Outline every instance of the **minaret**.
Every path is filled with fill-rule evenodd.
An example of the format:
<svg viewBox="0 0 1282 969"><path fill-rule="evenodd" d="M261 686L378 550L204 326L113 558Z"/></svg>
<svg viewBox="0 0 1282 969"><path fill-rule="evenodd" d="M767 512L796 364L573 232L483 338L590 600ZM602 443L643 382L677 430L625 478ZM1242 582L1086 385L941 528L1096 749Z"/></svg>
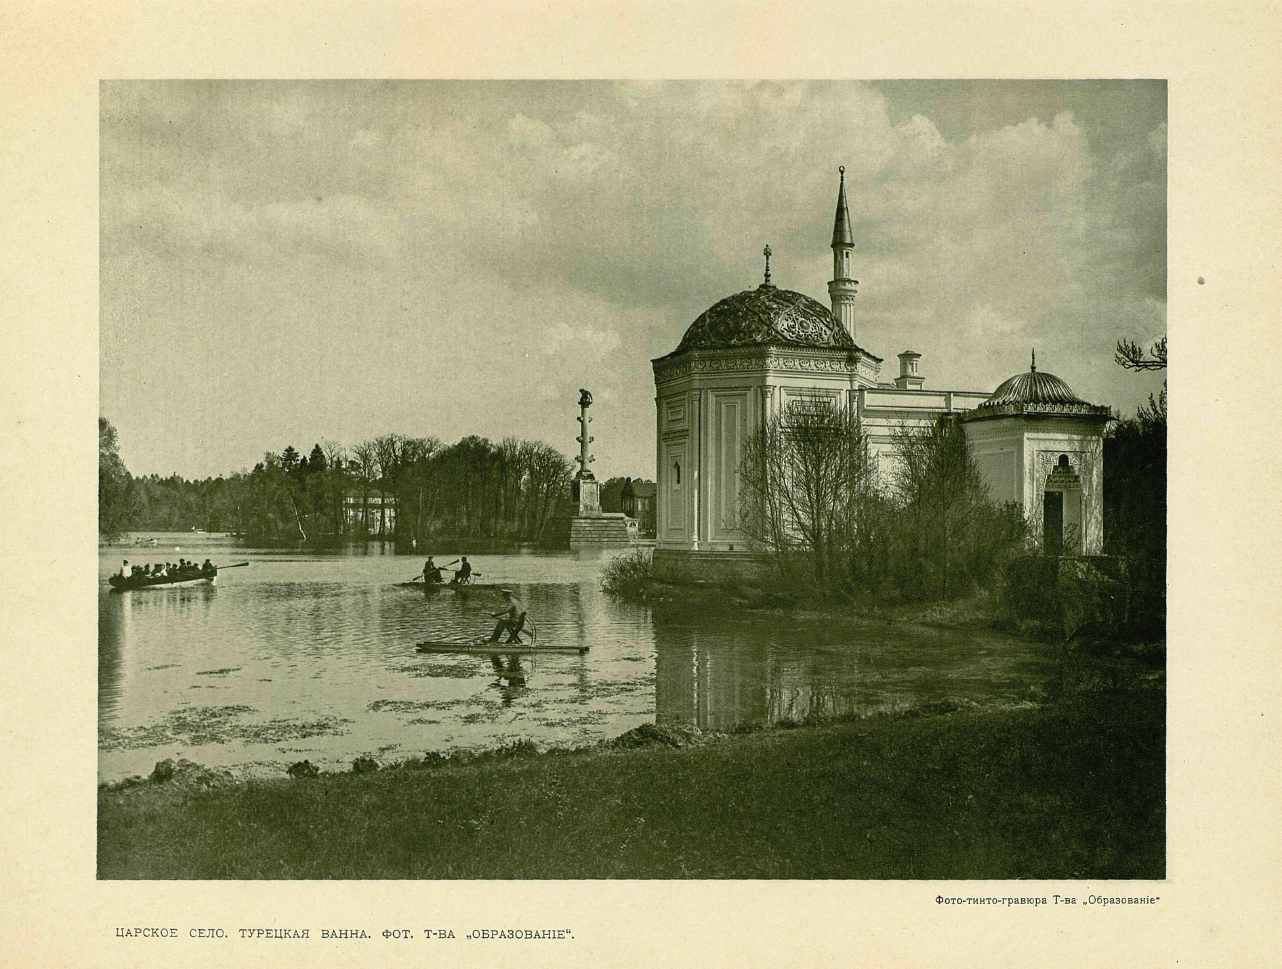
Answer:
<svg viewBox="0 0 1282 969"><path fill-rule="evenodd" d="M845 192L844 177L845 167L839 167L841 181L833 231L832 246L834 257L834 278L828 284L832 313L854 340L855 330L854 302L857 292L857 281L851 277L851 263L854 249L853 236Z"/></svg>

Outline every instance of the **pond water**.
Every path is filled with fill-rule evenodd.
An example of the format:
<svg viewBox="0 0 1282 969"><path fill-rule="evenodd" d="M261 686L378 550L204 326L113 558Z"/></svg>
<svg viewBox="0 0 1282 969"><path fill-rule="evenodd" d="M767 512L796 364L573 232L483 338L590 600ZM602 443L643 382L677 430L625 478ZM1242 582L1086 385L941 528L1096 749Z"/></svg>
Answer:
<svg viewBox="0 0 1282 969"><path fill-rule="evenodd" d="M707 730L818 713L874 712L948 697L985 703L1021 700L1049 671L1033 645L1002 636L850 620L832 621L672 607L648 608L621 603L599 591L600 566L619 552L470 554L477 586L425 594L399 585L420 571L423 555L401 555L376 544L329 554L244 548L223 535L158 535L158 546L104 547L99 555L99 778L104 781L147 772L162 758L181 756L242 775L275 776L304 758L324 769L340 769L365 753L389 762L429 752L487 748L529 738L542 747L586 745L650 722L692 722ZM469 640L493 628L489 613L502 607L501 587L515 588L526 601L542 644L591 646L588 654L525 657L499 677L487 657L418 654L414 644L424 640ZM125 557L136 564L181 558L250 563L249 567L221 572L216 585L111 593L106 581ZM443 565L460 550L431 549Z"/></svg>

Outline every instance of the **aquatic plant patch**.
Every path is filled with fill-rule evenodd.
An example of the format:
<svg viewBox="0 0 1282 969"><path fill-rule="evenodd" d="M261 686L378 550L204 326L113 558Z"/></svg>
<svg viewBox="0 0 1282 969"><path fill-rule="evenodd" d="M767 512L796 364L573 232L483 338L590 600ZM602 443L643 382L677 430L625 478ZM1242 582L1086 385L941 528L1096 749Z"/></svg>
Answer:
<svg viewBox="0 0 1282 969"><path fill-rule="evenodd" d="M341 734L351 721L337 717L324 717L303 721L277 719L264 722L244 722L243 717L258 712L252 707L241 705L192 707L171 712L158 721L136 727L121 729L106 726L100 730L99 746L103 751L138 749L176 744L191 747L235 741L268 744L317 736Z"/></svg>

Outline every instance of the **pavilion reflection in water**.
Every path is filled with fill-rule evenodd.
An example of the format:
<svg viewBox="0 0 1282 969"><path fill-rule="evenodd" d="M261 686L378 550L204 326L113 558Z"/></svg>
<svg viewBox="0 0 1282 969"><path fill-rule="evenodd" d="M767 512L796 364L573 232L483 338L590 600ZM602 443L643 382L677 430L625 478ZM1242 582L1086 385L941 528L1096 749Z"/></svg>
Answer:
<svg viewBox="0 0 1282 969"><path fill-rule="evenodd" d="M692 723L701 729L722 731L749 724L853 713L878 701L860 684L860 661L857 652L788 648L776 643L709 635L688 629L662 638L656 656L656 722L662 724Z"/></svg>

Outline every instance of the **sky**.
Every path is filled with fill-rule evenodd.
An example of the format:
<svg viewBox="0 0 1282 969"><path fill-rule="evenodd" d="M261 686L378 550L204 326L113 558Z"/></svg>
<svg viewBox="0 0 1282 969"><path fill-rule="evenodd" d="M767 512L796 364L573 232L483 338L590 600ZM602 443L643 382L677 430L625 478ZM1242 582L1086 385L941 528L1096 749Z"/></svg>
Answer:
<svg viewBox="0 0 1282 969"><path fill-rule="evenodd" d="M882 379L897 375L897 352L918 350L927 388L989 391L1030 362L1065 379L1081 397L1128 414L1162 386L1162 375L1124 372L1112 360L1119 337L1149 345L1166 331L1166 85L1160 81L603 82L115 81L100 87L100 409L118 428L122 458L132 473L210 477L250 468L267 452L329 440L348 446L388 432L453 442L468 434L542 439L573 456L579 387L591 389L596 474L654 477L654 358L672 351L695 318L719 299L761 283L764 244L772 248L772 282L826 303L839 164L844 165L855 240L856 342L885 361Z"/></svg>

